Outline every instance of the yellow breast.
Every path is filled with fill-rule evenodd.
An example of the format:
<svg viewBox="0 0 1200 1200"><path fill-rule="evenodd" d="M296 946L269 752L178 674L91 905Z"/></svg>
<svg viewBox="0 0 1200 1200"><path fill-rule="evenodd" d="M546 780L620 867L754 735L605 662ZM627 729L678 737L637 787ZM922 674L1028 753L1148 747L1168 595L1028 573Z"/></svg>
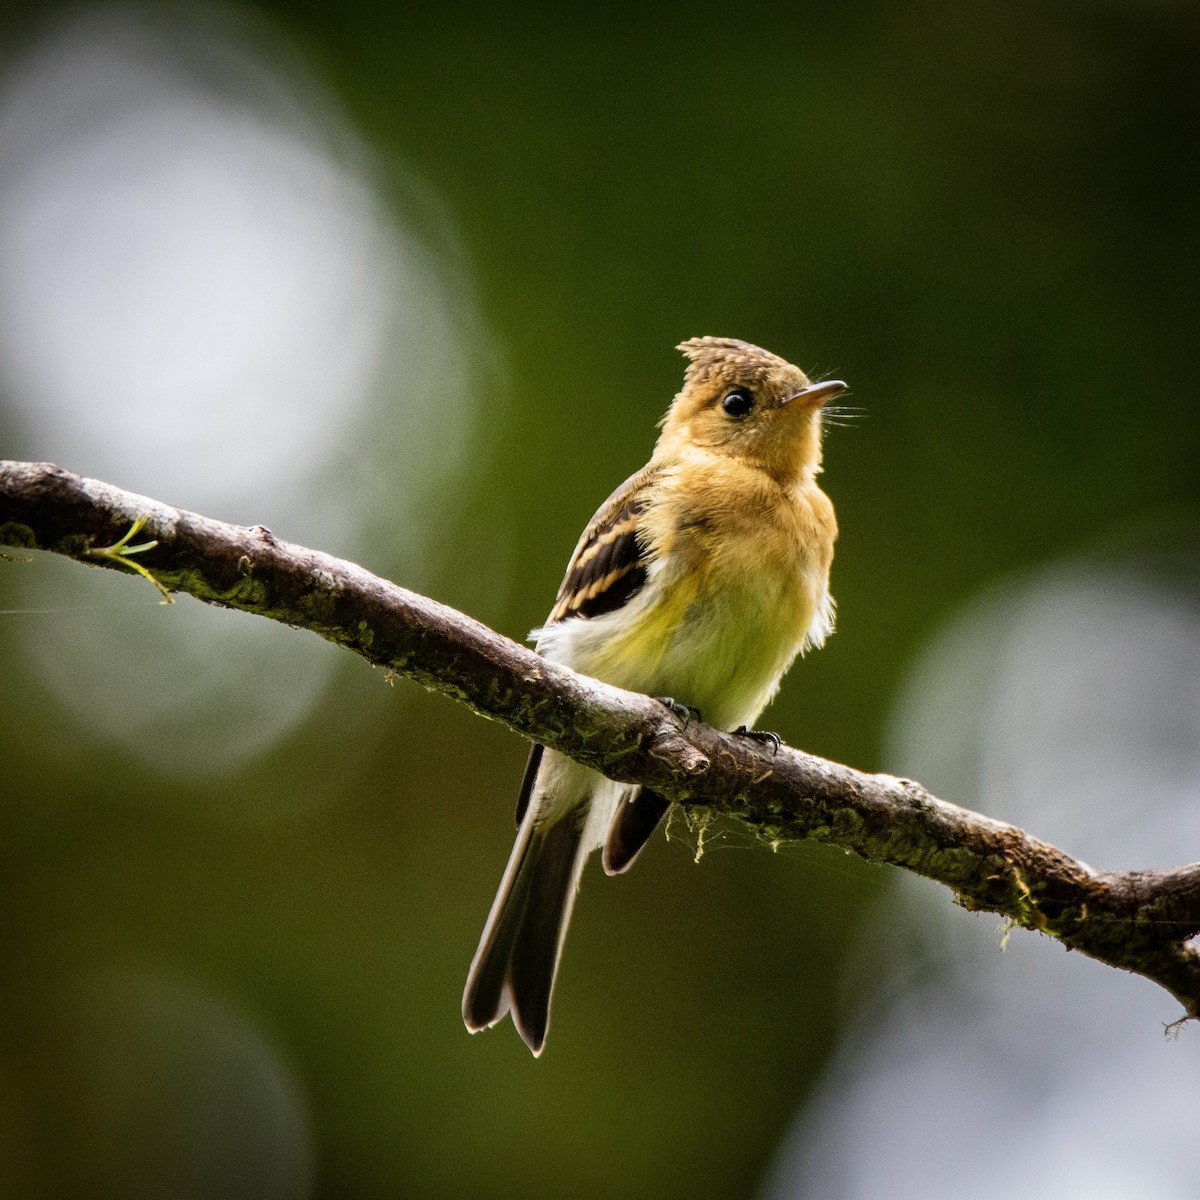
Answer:
<svg viewBox="0 0 1200 1200"><path fill-rule="evenodd" d="M808 639L821 640L829 620L828 574L836 528L830 503L813 483L788 490L754 472L724 464L716 471L709 462L701 478L689 477L685 470L670 480L644 518L652 565L646 587L604 637L593 640L585 671L614 684L676 699L699 708L706 720L725 729L752 723L775 691L782 675Z"/></svg>

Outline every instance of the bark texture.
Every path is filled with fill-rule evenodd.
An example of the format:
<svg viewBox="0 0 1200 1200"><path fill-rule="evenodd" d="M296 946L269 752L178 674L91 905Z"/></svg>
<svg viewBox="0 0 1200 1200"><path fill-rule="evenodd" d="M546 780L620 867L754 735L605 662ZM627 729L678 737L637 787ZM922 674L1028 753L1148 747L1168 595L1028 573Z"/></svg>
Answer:
<svg viewBox="0 0 1200 1200"><path fill-rule="evenodd" d="M914 781L863 772L783 746L778 750L692 722L685 726L654 699L613 688L549 662L454 609L390 583L351 563L277 539L268 530L221 523L45 464L0 461L0 545L62 554L87 565L143 573L165 592L186 592L208 603L250 612L309 630L619 780L643 784L684 807L703 807L741 819L769 842L807 838L831 843L872 861L901 867L950 887L956 902L971 910L990 911L1104 962L1146 977L1165 987L1194 1019L1200 1008L1200 862L1159 871L1115 872L1097 870L1016 827L937 799Z"/></svg>

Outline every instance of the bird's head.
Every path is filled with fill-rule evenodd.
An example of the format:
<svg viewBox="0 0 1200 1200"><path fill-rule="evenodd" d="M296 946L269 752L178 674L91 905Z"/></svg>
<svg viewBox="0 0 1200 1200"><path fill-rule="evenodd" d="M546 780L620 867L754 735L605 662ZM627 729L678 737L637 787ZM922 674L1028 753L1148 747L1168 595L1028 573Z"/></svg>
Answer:
<svg viewBox="0 0 1200 1200"><path fill-rule="evenodd" d="M736 339L700 337L683 342L678 348L689 360L684 385L663 419L657 454L675 454L689 445L709 448L755 465L783 482L818 470L821 458L821 409L825 403L845 389L845 383L835 380L812 383L800 369L766 350Z"/></svg>

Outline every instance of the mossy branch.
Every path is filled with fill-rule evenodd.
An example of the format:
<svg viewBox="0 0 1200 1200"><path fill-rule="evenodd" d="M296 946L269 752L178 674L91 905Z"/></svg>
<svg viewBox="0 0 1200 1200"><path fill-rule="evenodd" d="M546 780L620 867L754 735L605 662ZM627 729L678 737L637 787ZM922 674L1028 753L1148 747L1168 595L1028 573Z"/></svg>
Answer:
<svg viewBox="0 0 1200 1200"><path fill-rule="evenodd" d="M657 701L599 683L552 663L449 607L376 577L359 566L279 540L263 527L246 528L212 520L43 464L0 461L0 545L59 553L91 566L137 571L160 588L304 628L469 707L618 780L644 784L686 808L706 808L741 819L772 841L809 838L834 844L874 862L898 866L946 885L964 908L998 913L1013 924L1054 937L1067 947L1159 983L1179 1000L1189 1018L1200 1014L1200 863L1160 871L1100 872L1018 828L937 799L914 781L863 772L788 748L772 749L691 721L686 728ZM129 544L136 532L147 536L137 547Z"/></svg>

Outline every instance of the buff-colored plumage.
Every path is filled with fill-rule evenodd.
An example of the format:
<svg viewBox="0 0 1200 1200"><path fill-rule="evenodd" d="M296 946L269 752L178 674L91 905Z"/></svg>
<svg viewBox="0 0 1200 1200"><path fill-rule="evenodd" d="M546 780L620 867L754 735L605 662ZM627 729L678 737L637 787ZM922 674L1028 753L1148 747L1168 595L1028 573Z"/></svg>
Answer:
<svg viewBox="0 0 1200 1200"><path fill-rule="evenodd" d="M821 406L844 387L839 381L813 385L797 367L757 347L733 339L697 338L679 347L690 360L683 387L666 414L652 459L601 507L579 541L547 624L534 631L540 653L614 685L664 697L697 709L707 722L726 730L752 726L798 652L823 642L834 626L828 580L837 528L831 503L815 482L821 466ZM661 798L605 779L554 752L535 748L523 788L519 836L469 974L463 1008L472 1031L494 1024L508 1011L535 1055L544 1043L554 976L580 873L590 851L604 846L604 865L612 874L628 867L666 807Z"/></svg>

